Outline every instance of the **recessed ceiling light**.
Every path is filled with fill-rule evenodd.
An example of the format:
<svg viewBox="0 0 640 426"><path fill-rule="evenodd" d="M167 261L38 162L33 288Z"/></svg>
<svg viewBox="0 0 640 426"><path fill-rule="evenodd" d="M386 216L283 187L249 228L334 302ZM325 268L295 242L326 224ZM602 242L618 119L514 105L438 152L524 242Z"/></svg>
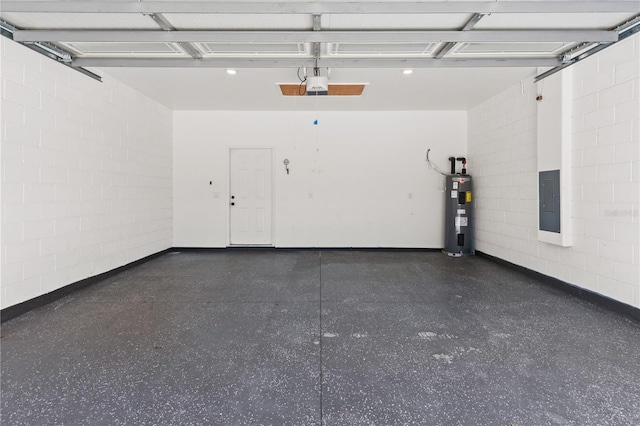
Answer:
<svg viewBox="0 0 640 426"><path fill-rule="evenodd" d="M226 70L227 74L232 75L233 75L237 74L237 70L233 69L228 69Z"/></svg>
<svg viewBox="0 0 640 426"><path fill-rule="evenodd" d="M413 73L413 70L411 69L406 69L401 72L405 75L409 75Z"/></svg>

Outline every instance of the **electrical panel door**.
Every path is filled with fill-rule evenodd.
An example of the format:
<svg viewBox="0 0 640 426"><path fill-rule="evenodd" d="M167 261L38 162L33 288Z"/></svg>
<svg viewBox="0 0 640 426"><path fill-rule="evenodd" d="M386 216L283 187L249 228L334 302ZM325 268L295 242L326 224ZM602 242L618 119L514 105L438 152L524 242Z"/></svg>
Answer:
<svg viewBox="0 0 640 426"><path fill-rule="evenodd" d="M544 231L560 233L560 170L551 170L549 171L543 171L539 172L539 229Z"/></svg>

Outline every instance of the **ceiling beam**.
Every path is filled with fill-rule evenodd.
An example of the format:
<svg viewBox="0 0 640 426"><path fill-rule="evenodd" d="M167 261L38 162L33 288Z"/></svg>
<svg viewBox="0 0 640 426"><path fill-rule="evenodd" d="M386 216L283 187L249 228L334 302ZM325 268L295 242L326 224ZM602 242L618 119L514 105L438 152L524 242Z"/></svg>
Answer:
<svg viewBox="0 0 640 426"><path fill-rule="evenodd" d="M155 68L159 67L164 68L289 68L308 67L313 68L316 62L314 58L302 58L298 59L288 58L207 58L203 59L181 58L119 58L89 57L79 57L73 59L72 66L77 67L132 67Z"/></svg>
<svg viewBox="0 0 640 426"><path fill-rule="evenodd" d="M63 42L196 42L243 43L321 43L325 42L380 43L408 42L413 43L444 42L614 42L618 40L617 31L589 30L495 30L473 31L160 31L138 30L15 30L13 39L21 42L40 41Z"/></svg>
<svg viewBox="0 0 640 426"><path fill-rule="evenodd" d="M640 5L637 0L613 1L551 1L547 0L535 1L458 1L398 2L324 2L308 1L286 2L245 2L161 1L88 1L84 0L20 1L11 1L3 0L2 5L2 12L57 13L205 13L238 14L404 14L427 13L611 13L640 12Z"/></svg>
<svg viewBox="0 0 640 426"><path fill-rule="evenodd" d="M299 59L232 58L207 59L173 58L86 58L75 58L71 65L77 67L145 67L180 68L284 68L315 67L315 58ZM446 68L501 67L553 67L561 64L560 58L516 58L494 59L394 59L332 59L320 58L318 62L318 67L325 68Z"/></svg>
<svg viewBox="0 0 640 426"><path fill-rule="evenodd" d="M391 59L381 58L379 59L322 59L319 63L319 67L334 68L444 68L463 68L486 67L540 67L553 66L561 61L556 58L506 58L502 59L490 58L476 58L466 59L462 58L424 59Z"/></svg>

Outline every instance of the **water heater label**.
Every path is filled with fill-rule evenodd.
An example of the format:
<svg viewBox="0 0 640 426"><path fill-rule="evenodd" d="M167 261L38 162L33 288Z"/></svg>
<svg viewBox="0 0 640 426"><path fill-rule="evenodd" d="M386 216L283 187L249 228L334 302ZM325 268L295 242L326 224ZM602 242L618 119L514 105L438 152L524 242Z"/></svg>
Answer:
<svg viewBox="0 0 640 426"><path fill-rule="evenodd" d="M467 191L466 194L466 202L469 203L472 201L472 195L471 191Z"/></svg>
<svg viewBox="0 0 640 426"><path fill-rule="evenodd" d="M451 197L452 199L457 198L458 198L458 191L456 190L452 190L451 193Z"/></svg>
<svg viewBox="0 0 640 426"><path fill-rule="evenodd" d="M466 227L468 222L467 219L467 217L456 217L455 220L455 226L460 227Z"/></svg>
<svg viewBox="0 0 640 426"><path fill-rule="evenodd" d="M453 186L452 188L454 189L458 189L458 184L460 184L456 181L454 181L452 182Z"/></svg>
<svg viewBox="0 0 640 426"><path fill-rule="evenodd" d="M458 209L457 212L458 215L461 215L466 214L466 210L464 209Z"/></svg>

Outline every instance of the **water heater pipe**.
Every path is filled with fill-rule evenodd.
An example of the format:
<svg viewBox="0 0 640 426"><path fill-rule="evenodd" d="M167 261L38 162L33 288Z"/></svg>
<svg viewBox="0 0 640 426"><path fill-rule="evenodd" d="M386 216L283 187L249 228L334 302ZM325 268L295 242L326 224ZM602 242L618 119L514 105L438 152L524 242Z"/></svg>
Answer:
<svg viewBox="0 0 640 426"><path fill-rule="evenodd" d="M455 173L455 164L456 158L454 157L449 157L450 164L451 174L454 175Z"/></svg>

